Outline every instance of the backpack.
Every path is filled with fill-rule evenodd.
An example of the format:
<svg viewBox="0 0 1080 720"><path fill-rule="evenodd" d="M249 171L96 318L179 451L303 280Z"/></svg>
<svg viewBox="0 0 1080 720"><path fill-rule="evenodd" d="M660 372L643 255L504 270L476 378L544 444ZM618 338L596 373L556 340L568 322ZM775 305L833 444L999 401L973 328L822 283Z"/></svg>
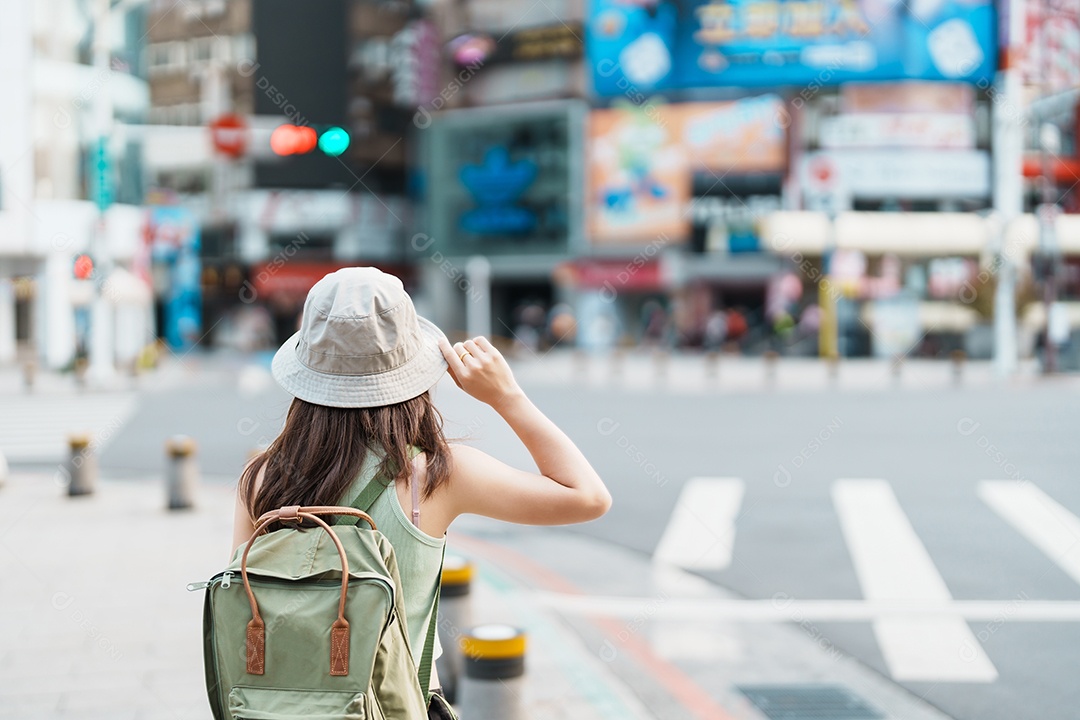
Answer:
<svg viewBox="0 0 1080 720"><path fill-rule="evenodd" d="M429 685L438 609L437 602L418 671L410 647L394 549L366 512L386 485L373 478L350 506L286 507L263 514L242 553L209 581L188 586L191 591L205 586L203 629L206 684L214 720L298 720L305 717L326 720L409 720L428 717ZM330 526L327 516L337 516L345 523ZM278 522L284 527L264 535L266 528ZM302 521L314 523L316 527L300 527Z"/></svg>

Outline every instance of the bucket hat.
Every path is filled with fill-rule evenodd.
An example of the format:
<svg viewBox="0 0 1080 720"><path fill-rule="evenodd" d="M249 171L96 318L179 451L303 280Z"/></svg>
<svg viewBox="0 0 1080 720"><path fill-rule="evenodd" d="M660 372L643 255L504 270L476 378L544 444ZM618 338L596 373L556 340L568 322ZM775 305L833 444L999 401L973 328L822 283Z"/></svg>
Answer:
<svg viewBox="0 0 1080 720"><path fill-rule="evenodd" d="M313 286L306 297L300 329L284 343L274 356L271 367L273 377L289 394L311 403L335 407L371 407L400 403L420 395L435 385L447 370L447 364L438 345L443 333L431 322L417 315L411 299L398 278L372 267L349 267L327 274Z"/></svg>

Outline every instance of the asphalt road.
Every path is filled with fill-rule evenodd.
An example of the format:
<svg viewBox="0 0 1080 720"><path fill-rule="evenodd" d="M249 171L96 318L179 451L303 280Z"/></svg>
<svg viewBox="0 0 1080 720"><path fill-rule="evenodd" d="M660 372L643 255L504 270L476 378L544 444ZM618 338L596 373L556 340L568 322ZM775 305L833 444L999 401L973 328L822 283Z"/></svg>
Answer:
<svg viewBox="0 0 1080 720"><path fill-rule="evenodd" d="M837 511L837 479L884 479L953 601L997 601L996 610L967 618L967 625L997 677L989 680L896 679L901 685L954 717L967 719L1074 718L1080 700L1074 672L1080 661L1080 622L1060 618L1056 608L1037 621L1033 610L1044 600L1071 611L1080 600L1080 586L1060 557L1053 557L1019 532L980 496L981 480L1009 480L1036 488L1075 515L1080 515L1080 486L1075 482L1080 411L1073 381L1051 381L1022 387L903 389L869 392L702 393L697 395L566 386L532 388L534 401L575 439L608 482L616 502L606 518L577 528L583 537L602 538L651 556L664 533L684 487L691 478L737 478L742 490L728 564L697 569L704 576L746 598L861 602L868 594ZM275 436L289 401L261 369L234 365L209 376L142 393L135 413L112 438L100 461L111 475L143 476L162 470L162 438L175 431L193 435L200 444L200 462L209 480L231 481L251 448ZM436 393L451 435L465 437L508 462L531 465L527 452L495 415L447 383ZM872 623L866 619L814 620L807 629L888 677L896 677ZM908 568L901 562L894 572L903 580Z"/></svg>

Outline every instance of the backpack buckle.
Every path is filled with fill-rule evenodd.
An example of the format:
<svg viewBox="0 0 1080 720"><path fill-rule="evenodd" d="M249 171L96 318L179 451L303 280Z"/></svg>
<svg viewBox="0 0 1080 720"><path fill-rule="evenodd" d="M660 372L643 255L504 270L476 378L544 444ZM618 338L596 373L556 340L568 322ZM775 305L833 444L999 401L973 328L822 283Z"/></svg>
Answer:
<svg viewBox="0 0 1080 720"><path fill-rule="evenodd" d="M278 518L280 522L287 523L300 523L302 520L299 514L301 506L297 505L283 507L279 511Z"/></svg>

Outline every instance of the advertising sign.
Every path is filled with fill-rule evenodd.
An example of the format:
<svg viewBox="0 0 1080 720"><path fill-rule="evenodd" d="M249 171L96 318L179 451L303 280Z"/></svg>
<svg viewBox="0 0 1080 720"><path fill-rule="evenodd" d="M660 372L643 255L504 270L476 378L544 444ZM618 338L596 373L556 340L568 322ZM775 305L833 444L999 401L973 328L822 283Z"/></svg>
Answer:
<svg viewBox="0 0 1080 720"><path fill-rule="evenodd" d="M200 232L194 216L189 210L179 206L150 208L146 236L149 243L153 262L160 267L166 280L163 300L165 304L164 335L170 347L177 350L187 350L201 340L202 330L201 303L201 264L199 256Z"/></svg>
<svg viewBox="0 0 1080 720"><path fill-rule="evenodd" d="M1026 13L1026 41L1021 52L1021 69L1026 83L1046 86L1046 90L1058 91L1080 85L1080 7L1075 0L1026 0L1024 4Z"/></svg>
<svg viewBox="0 0 1080 720"><path fill-rule="evenodd" d="M721 103L686 103L674 106L668 112L675 115L676 124L680 125L682 141L693 167L710 170L719 174L733 170L744 171L774 171L784 168L786 160L784 101L776 95L764 95L735 102Z"/></svg>
<svg viewBox="0 0 1080 720"><path fill-rule="evenodd" d="M829 117L822 120L820 130L820 143L822 147L833 149L868 148L940 148L971 149L975 147L975 118L961 115L919 114L861 114Z"/></svg>
<svg viewBox="0 0 1080 720"><path fill-rule="evenodd" d="M689 232L689 218L684 212L690 197L692 179L687 152L673 114L650 113L637 108L596 110L590 115L587 178L589 205L589 238L594 243L642 244L655 241L659 238L684 238Z"/></svg>
<svg viewBox="0 0 1080 720"><path fill-rule="evenodd" d="M587 176L589 205L589 235L592 242L640 244L664 237L672 241L682 240L689 234L695 202L691 202L694 173L717 180L729 173L780 172L786 165L785 131L778 118L784 104L777 96L767 95L735 102L651 105L646 108L630 106L594 111L590 116Z"/></svg>
<svg viewBox="0 0 1080 720"><path fill-rule="evenodd" d="M571 161L580 146L580 114L571 109L577 105L563 103L506 112L464 111L444 114L431 127L430 178L431 242L415 249L426 251L429 245L446 254L564 251L573 236L581 231L577 211L569 199L580 195L580 184L575 187Z"/></svg>
<svg viewBox="0 0 1080 720"><path fill-rule="evenodd" d="M689 0L676 10L673 2L648 5L599 0L594 5L588 28L588 47L597 95L605 96L679 88L722 86L830 85L857 80L919 79L976 82L991 80L996 66L993 0L939 0L935 2L902 3L877 0Z"/></svg>

